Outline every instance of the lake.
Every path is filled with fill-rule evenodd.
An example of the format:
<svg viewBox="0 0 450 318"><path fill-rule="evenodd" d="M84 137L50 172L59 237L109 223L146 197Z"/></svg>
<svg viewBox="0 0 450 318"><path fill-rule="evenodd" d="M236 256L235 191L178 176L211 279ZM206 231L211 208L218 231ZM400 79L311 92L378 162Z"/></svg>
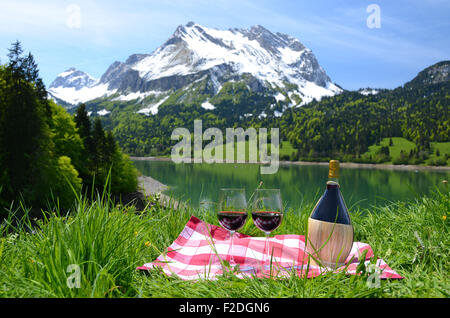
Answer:
<svg viewBox="0 0 450 318"><path fill-rule="evenodd" d="M262 180L264 188L280 188L283 202L288 207L297 207L304 203L315 203L324 192L328 174L328 165L280 165L277 173L270 175L260 174L260 166L256 164L194 164L190 163L176 164L170 161L134 160L137 169L144 175L149 176L170 187L164 193L172 197L190 202L193 207L207 206L212 202L216 202L219 188L246 188L247 199ZM386 205L393 201L412 201L415 197L430 194L433 190L448 191L447 185L443 184L442 180L450 180L450 171L426 170L397 170L366 168L349 168L341 166L339 179L343 196L349 209L353 210L357 208L369 208L374 205L379 206Z"/></svg>

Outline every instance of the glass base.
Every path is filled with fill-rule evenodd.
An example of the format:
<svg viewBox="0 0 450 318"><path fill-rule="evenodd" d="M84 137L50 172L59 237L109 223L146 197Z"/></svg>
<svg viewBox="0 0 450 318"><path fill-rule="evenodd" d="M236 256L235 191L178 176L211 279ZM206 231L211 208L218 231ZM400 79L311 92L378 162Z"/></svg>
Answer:
<svg viewBox="0 0 450 318"><path fill-rule="evenodd" d="M321 262L318 266L333 270L334 270L342 266L345 266L345 263L326 262L322 261Z"/></svg>

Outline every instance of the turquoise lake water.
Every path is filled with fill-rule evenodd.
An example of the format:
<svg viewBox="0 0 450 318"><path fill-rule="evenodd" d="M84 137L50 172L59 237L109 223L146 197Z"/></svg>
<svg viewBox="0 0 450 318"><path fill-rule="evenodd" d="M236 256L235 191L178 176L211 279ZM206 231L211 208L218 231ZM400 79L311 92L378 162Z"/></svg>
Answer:
<svg viewBox="0 0 450 318"><path fill-rule="evenodd" d="M218 188L245 188L248 198L262 180L264 188L280 188L283 202L286 207L297 207L304 203L315 203L323 193L327 179L328 165L280 165L277 173L270 175L260 174L260 166L256 164L198 164L188 163L176 164L170 161L146 161L136 160L135 165L142 174L156 179L170 188L165 193L175 198L187 201L193 206L207 206L217 201ZM441 181L450 179L450 171L422 170L397 170L362 168L349 168L341 167L339 180L341 187L341 191L350 210L360 208L369 208L374 205L379 206L386 205L394 201L409 201L437 190L442 191L448 191L447 185Z"/></svg>

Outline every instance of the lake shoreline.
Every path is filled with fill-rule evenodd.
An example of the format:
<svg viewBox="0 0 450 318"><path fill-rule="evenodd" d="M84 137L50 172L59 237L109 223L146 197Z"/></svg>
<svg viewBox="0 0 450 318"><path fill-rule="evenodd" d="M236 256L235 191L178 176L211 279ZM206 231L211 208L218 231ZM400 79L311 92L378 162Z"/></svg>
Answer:
<svg viewBox="0 0 450 318"><path fill-rule="evenodd" d="M163 193L163 192L169 188L168 186L164 184L150 176L140 175L138 178L139 192L141 193L146 197L150 196L152 197L159 196L159 203L166 208L171 208L175 210L182 208L186 208L187 206L185 202L183 202Z"/></svg>
<svg viewBox="0 0 450 318"><path fill-rule="evenodd" d="M143 190L143 194L147 196L150 195L154 195L158 193L160 193L168 189L168 186L164 184L150 176L146 176L142 175L138 177L138 183L139 187Z"/></svg>
<svg viewBox="0 0 450 318"><path fill-rule="evenodd" d="M417 170L440 171L450 171L450 166L436 166L414 165L404 165L382 164L359 163L347 162L340 162L340 166L346 168L364 168L371 169L394 170L402 170L413 171ZM319 162L297 161L279 161L280 166L299 165L321 165L328 166L329 162ZM130 159L134 161L172 161L171 157L134 157L130 156ZM249 164L249 161L244 163L238 163L241 164Z"/></svg>

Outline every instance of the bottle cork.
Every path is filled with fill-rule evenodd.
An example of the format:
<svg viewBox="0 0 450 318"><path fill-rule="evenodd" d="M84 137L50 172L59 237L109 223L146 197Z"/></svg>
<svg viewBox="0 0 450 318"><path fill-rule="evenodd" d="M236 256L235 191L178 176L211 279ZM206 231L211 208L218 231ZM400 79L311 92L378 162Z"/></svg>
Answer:
<svg viewBox="0 0 450 318"><path fill-rule="evenodd" d="M329 173L328 178L330 179L334 179L339 178L339 161L337 160L330 160L329 165Z"/></svg>

